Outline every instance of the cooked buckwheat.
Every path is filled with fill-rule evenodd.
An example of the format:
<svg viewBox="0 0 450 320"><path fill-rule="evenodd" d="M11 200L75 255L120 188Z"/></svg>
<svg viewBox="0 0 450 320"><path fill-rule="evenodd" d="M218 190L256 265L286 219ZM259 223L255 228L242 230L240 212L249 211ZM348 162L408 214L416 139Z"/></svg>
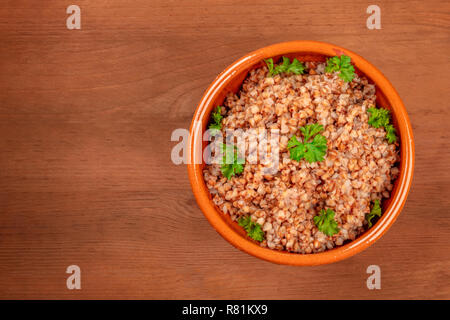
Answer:
<svg viewBox="0 0 450 320"><path fill-rule="evenodd" d="M395 164L399 159L396 145L387 143L384 129L371 127L368 123L367 109L376 105L375 87L366 78L357 76L349 84L339 78L337 74L324 74L324 63L305 62L310 74L298 75L283 74L269 77L267 66L252 70L244 82L239 94L229 94L224 102L222 126L222 133L227 129L280 129L280 161L277 173L269 174L263 171L264 165L260 163L252 164L247 159L242 173L233 177L229 180L222 175L219 164L207 165L204 170L204 178L214 202L221 211L235 220L242 216L251 216L252 220L261 225L266 239L260 243L262 247L299 253L317 253L343 244L347 241L353 240L367 228L366 214L370 212L370 205L376 199L388 198L399 171ZM301 136L298 128L313 123L323 124L324 130L320 133L327 138L327 152L324 161L311 163L304 160L298 161L290 159L287 144L292 135ZM332 236L328 236L318 230L313 220L320 210L328 208L334 210L339 232Z"/></svg>

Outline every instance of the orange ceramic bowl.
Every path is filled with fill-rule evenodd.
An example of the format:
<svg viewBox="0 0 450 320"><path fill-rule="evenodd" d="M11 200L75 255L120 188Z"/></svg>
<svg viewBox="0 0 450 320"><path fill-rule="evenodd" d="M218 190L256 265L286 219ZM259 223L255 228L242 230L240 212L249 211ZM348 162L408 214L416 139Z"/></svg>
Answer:
<svg viewBox="0 0 450 320"><path fill-rule="evenodd" d="M200 208L208 220L217 231L234 246L256 257L276 263L301 266L327 264L347 258L367 248L382 236L392 225L400 213L405 203L412 181L414 162L414 143L411 125L405 108L398 94L392 85L379 70L362 57L346 49L327 43L312 41L293 41L272 45L252 52L239 59L223 71L212 83L204 94L195 112L190 129L188 160L188 173L194 195ZM400 152L399 176L395 182L390 199L383 201L383 215L374 226L361 235L355 240L321 253L301 254L264 248L246 236L245 231L227 215L222 213L213 203L203 178L202 170L204 166L202 159L202 152L207 143L201 140L210 118L210 114L215 106L222 104L227 93L231 91L236 93L240 88L242 83L251 69L261 66L263 60L272 57L275 61L282 56L295 57L302 61L324 61L328 57L343 54L350 56L357 73L365 76L376 85L378 106L390 109L392 114L393 122L399 136Z"/></svg>

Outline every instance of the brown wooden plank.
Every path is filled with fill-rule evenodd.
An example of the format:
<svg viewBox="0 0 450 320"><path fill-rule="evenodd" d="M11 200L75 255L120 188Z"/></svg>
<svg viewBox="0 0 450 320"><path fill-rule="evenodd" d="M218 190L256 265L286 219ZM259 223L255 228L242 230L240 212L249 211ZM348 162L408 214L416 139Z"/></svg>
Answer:
<svg viewBox="0 0 450 320"><path fill-rule="evenodd" d="M450 266L449 238L450 190L449 94L450 10L449 1L376 1L382 11L382 30L368 30L365 26L367 2L345 0L337 1L154 1L142 0L74 1L82 9L82 30L66 30L66 3L58 1L3 0L0 11L0 298L246 298L294 299L305 298L450 298L449 274ZM189 127L192 114L204 90L217 74L236 59L250 51L273 43L296 39L320 40L334 43L359 53L377 66L391 80L403 99L413 124L416 144L416 167L413 185L406 207L392 229L376 244L357 256L333 265L302 268L276 265L256 259L232 247L212 229L198 208L191 192L185 166L175 166L170 159L172 129ZM65 268L71 264L80 265L82 272L82 290L67 290ZM366 289L366 267L376 263L382 268L382 290Z"/></svg>

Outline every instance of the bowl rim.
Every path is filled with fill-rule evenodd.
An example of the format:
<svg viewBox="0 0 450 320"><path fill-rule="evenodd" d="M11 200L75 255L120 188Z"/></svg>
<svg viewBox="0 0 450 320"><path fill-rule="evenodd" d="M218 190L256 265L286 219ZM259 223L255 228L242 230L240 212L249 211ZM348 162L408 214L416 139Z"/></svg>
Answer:
<svg viewBox="0 0 450 320"><path fill-rule="evenodd" d="M414 168L414 143L412 127L404 105L395 89L386 77L372 64L357 54L349 50L333 44L316 41L290 41L275 44L258 49L245 55L234 62L218 75L205 92L196 109L190 126L187 155L188 162L187 166L190 183L196 200L203 214L218 233L234 246L243 251L261 259L280 264L303 266L309 266L332 263L348 258L365 249L378 240L393 224L402 210L411 186ZM395 194L391 198L390 204L377 223L354 240L341 246L319 253L301 254L275 250L262 247L250 240L241 236L221 217L222 213L217 210L211 200L203 178L202 167L198 162L201 155L198 151L202 144L202 121L204 117L209 115L213 103L218 94L224 90L234 76L264 59L281 55L293 54L302 52L331 56L343 54L350 56L354 65L369 78L384 95L397 119L398 133L400 135L401 167Z"/></svg>

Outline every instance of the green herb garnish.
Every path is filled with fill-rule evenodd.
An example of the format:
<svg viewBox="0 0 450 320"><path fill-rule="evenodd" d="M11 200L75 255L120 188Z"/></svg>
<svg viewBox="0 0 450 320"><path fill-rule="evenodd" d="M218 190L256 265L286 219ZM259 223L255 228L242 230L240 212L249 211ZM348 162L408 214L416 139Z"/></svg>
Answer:
<svg viewBox="0 0 450 320"><path fill-rule="evenodd" d="M222 143L223 153L222 163L221 170L222 174L229 180L233 176L243 172L244 166L244 159L238 157L237 150L236 146L232 147Z"/></svg>
<svg viewBox="0 0 450 320"><path fill-rule="evenodd" d="M221 113L221 106L217 106L215 110L213 112L211 116L211 122L209 126L209 128L211 132L212 135L216 135L222 128L222 121L223 117Z"/></svg>
<svg viewBox="0 0 450 320"><path fill-rule="evenodd" d="M321 208L319 215L315 216L313 220L318 229L323 233L329 236L331 236L338 233L339 231L338 225L336 221L334 219L335 213L333 210L329 209L325 210Z"/></svg>
<svg viewBox="0 0 450 320"><path fill-rule="evenodd" d="M368 223L369 228L372 227L372 219L376 216L381 217L381 213L382 215L379 199L375 200L372 208L369 214L366 215L366 219Z"/></svg>
<svg viewBox="0 0 450 320"><path fill-rule="evenodd" d="M367 110L370 115L369 118L368 123L372 126L376 128L384 127L386 134L386 138L389 143L393 143L397 141L396 130L392 124L390 124L390 111L388 109L372 107Z"/></svg>
<svg viewBox="0 0 450 320"><path fill-rule="evenodd" d="M282 57L283 62L282 63L274 67L273 59L271 58L265 60L266 63L269 70L269 71L268 75L271 76L276 75L282 73L286 73L303 74L305 69L305 66L300 61L295 58L293 60L291 64L289 57Z"/></svg>
<svg viewBox="0 0 450 320"><path fill-rule="evenodd" d="M247 233L248 236L253 239L260 242L264 240L264 233L260 224L257 223L252 221L250 216L246 216L248 217L243 217L239 218L238 222L239 226L243 227Z"/></svg>
<svg viewBox="0 0 450 320"><path fill-rule="evenodd" d="M368 123L372 126L376 128L384 127L388 125L389 123L390 118L390 114L389 110L382 108L378 108L372 107L367 110L370 115Z"/></svg>
<svg viewBox="0 0 450 320"><path fill-rule="evenodd" d="M350 82L353 80L355 73L354 74L355 69L351 63L351 59L350 57L345 55L340 55L342 56L335 56L331 58L327 59L327 65L325 69L325 71L330 73L339 71L339 77L345 81Z"/></svg>
<svg viewBox="0 0 450 320"><path fill-rule="evenodd" d="M274 70L274 66L273 59L271 58L264 60L267 66L269 71L268 75L271 76L273 75Z"/></svg>
<svg viewBox="0 0 450 320"><path fill-rule="evenodd" d="M290 158L294 160L299 161L304 158L310 163L319 161L323 161L326 154L327 148L327 140L322 134L317 134L324 129L322 125L318 124L310 124L300 128L300 129L303 134L304 138L303 143L299 141L295 135L291 137L291 138L288 142L287 148L290 150ZM312 141L308 142L311 138L312 138Z"/></svg>
<svg viewBox="0 0 450 320"><path fill-rule="evenodd" d="M393 143L397 141L396 130L393 126L394 125L390 124L385 127L386 133L386 137L388 141L388 143L392 144Z"/></svg>

